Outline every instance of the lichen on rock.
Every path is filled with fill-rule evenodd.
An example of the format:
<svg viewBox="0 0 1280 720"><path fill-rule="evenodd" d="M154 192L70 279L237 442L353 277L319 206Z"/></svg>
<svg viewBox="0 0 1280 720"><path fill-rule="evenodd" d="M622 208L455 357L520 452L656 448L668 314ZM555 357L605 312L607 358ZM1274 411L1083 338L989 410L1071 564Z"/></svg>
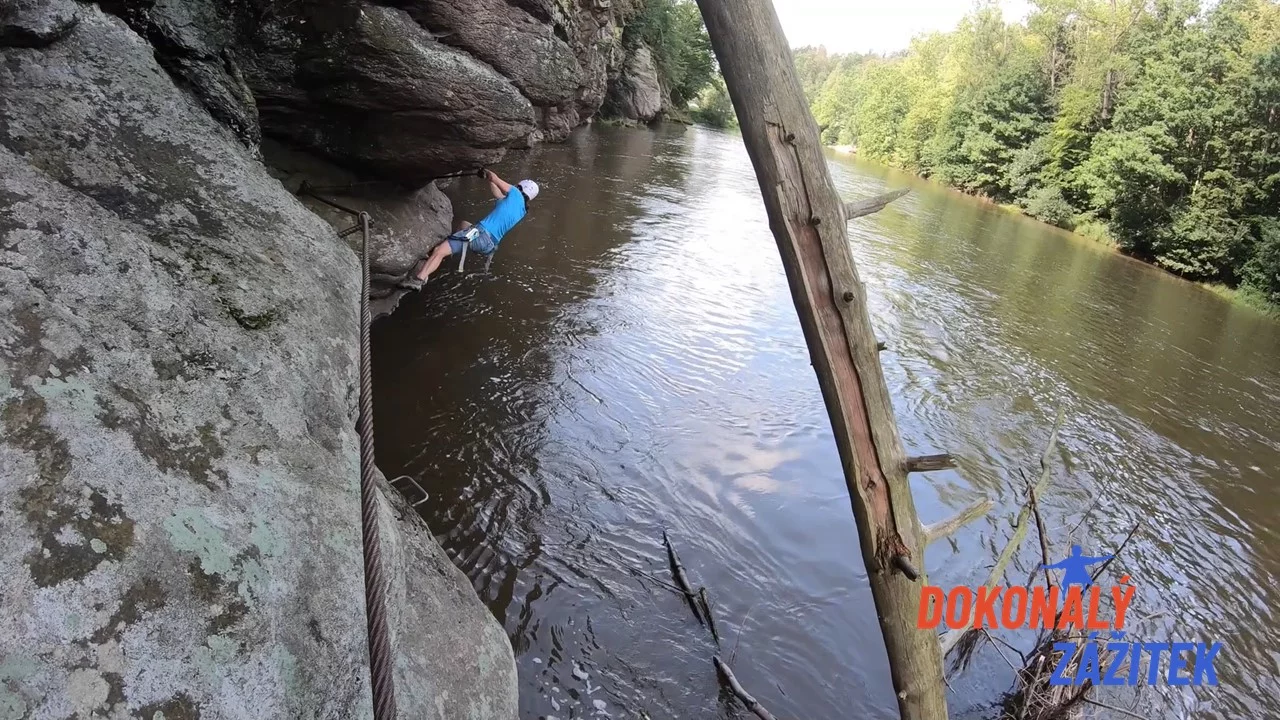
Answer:
<svg viewBox="0 0 1280 720"><path fill-rule="evenodd" d="M0 46L0 454L0 570L6 581L0 619L0 717L370 718L355 416L358 258L331 227L297 200L181 75L157 61L157 49L120 18L82 4L72 27L47 41ZM416 607L395 607L403 717L508 719L515 715L515 670L505 636L462 577L416 563L438 549L421 519L402 515L383 526L400 566L393 569ZM447 692L404 674L426 663L450 664ZM419 592L432 593L440 616L418 615Z"/></svg>

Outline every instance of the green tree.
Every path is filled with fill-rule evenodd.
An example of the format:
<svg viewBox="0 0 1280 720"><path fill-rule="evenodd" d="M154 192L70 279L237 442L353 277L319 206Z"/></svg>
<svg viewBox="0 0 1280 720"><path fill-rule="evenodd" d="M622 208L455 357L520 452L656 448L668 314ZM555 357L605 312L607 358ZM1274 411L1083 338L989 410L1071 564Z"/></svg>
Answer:
<svg viewBox="0 0 1280 720"><path fill-rule="evenodd" d="M695 107L691 112L691 117L695 122L718 128L736 128L738 124L735 111L722 78L717 77L708 86L703 89L696 102Z"/></svg>
<svg viewBox="0 0 1280 720"><path fill-rule="evenodd" d="M921 36L899 57L835 56L818 47L796 51L796 62L825 142L855 145L861 155L922 173L962 189L1018 204L1028 215L1100 236L1102 226L1121 249L1189 277L1243 285L1256 295L1276 301L1280 280L1280 22L1277 0L1038 0L1026 23L1006 23L993 3L983 1L951 32Z"/></svg>
<svg viewBox="0 0 1280 720"><path fill-rule="evenodd" d="M1039 47L1025 34L1023 27L1004 25L997 10L985 8L965 21L957 31L958 49L962 54L958 60L965 76L957 89L953 107L936 135L932 154L933 172L945 181L967 190L1002 199L1014 199L1008 173L1015 156L1045 132L1049 114L1045 76Z"/></svg>
<svg viewBox="0 0 1280 720"><path fill-rule="evenodd" d="M812 107L813 114L822 131L822 141L832 144L852 145L856 137L856 116L859 92L858 85L859 78L856 71L841 71L832 73L823 84Z"/></svg>
<svg viewBox="0 0 1280 720"><path fill-rule="evenodd" d="M851 57L857 58L858 56L848 56L836 54L829 54L824 46L813 47L807 46L793 50L793 56L797 71L805 94L810 104L816 101L819 93L828 77L840 67L841 63Z"/></svg>
<svg viewBox="0 0 1280 720"><path fill-rule="evenodd" d="M909 110L909 98L900 63L881 61L868 62L856 78L855 86L858 98L854 119L854 136L859 153L871 158L891 162L895 159L899 130Z"/></svg>
<svg viewBox="0 0 1280 720"><path fill-rule="evenodd" d="M1243 268L1243 286L1274 306L1280 308L1280 221L1274 218L1266 218L1260 224L1258 230L1258 241L1250 258Z"/></svg>
<svg viewBox="0 0 1280 720"><path fill-rule="evenodd" d="M672 107L682 109L719 75L710 41L697 6L692 0L644 0L635 15L628 20L623 33L623 45L630 52L642 43L650 47L663 87L667 89Z"/></svg>

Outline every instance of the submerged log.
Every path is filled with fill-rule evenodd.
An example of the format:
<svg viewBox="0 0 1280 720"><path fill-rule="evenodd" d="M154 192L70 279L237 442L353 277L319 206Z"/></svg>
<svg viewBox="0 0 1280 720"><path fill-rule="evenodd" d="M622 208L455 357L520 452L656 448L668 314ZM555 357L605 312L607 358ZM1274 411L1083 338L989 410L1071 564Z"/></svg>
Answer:
<svg viewBox="0 0 1280 720"><path fill-rule="evenodd" d="M712 658L721 679L746 707L750 711L762 720L777 720L774 716L743 688L730 668L717 654Z"/></svg>
<svg viewBox="0 0 1280 720"><path fill-rule="evenodd" d="M689 582L683 566L665 530L663 530L663 538L676 584L680 589L700 624L706 624L698 607L697 596Z"/></svg>
<svg viewBox="0 0 1280 720"><path fill-rule="evenodd" d="M994 505L990 499L983 499L972 504L950 518L925 526L924 531L926 544L930 544L940 539L950 536L969 523L988 514Z"/></svg>
<svg viewBox="0 0 1280 720"><path fill-rule="evenodd" d="M903 451L866 303L866 293L854 263L846 230L847 210L835 191L814 123L797 77L791 52L770 0L697 0L739 121L834 432L888 658L900 715L905 720L945 720L947 713L941 656L935 634L917 626L918 606L925 577L919 571L910 577L904 568L923 568L924 543L905 468Z"/></svg>

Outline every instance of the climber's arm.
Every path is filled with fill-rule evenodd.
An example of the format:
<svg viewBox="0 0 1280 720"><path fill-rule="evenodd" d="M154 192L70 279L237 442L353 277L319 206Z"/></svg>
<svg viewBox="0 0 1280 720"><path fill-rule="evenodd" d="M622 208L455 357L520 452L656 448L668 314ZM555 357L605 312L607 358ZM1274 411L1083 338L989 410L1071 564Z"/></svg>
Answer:
<svg viewBox="0 0 1280 720"><path fill-rule="evenodd" d="M492 171L485 169L486 178L490 185L491 192L496 199L502 199L511 191L512 186L503 180Z"/></svg>

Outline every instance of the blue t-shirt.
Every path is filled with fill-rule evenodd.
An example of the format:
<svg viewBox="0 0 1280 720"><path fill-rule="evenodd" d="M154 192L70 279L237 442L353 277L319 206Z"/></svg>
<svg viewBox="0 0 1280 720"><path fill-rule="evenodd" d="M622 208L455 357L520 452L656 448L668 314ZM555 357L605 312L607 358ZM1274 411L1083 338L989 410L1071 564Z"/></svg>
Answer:
<svg viewBox="0 0 1280 720"><path fill-rule="evenodd" d="M526 208L524 196L519 189L513 186L506 196L498 201L494 209L483 219L478 224L491 235L495 243L500 242L504 235L512 229L526 214Z"/></svg>

